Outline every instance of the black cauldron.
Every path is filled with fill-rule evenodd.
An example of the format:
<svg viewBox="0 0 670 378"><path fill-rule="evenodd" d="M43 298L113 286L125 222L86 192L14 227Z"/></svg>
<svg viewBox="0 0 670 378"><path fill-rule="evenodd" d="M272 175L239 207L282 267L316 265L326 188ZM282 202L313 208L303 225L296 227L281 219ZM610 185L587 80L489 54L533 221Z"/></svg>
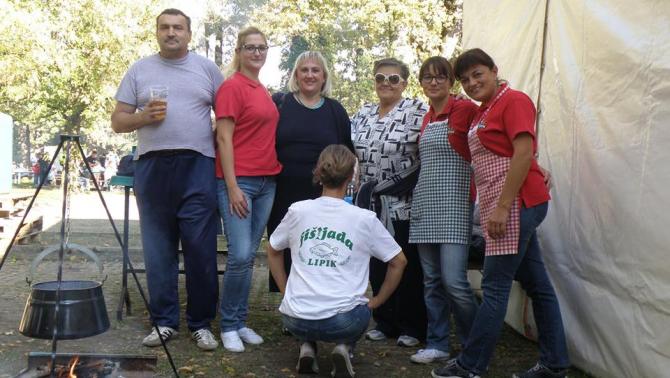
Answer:
<svg viewBox="0 0 670 378"><path fill-rule="evenodd" d="M57 339L75 339L87 337L102 333L109 329L110 324L107 312L102 289L102 282L83 280L61 280L57 330ZM28 337L44 339L52 339L54 330L54 316L56 308L58 281L47 281L31 285L31 293L27 301L19 327L20 333ZM102 277L102 265L98 257L88 248L73 243L66 245L68 249L81 251L93 259L96 263ZM59 246L50 246L37 256L31 266L29 282L31 281L36 266L47 255L61 248Z"/></svg>

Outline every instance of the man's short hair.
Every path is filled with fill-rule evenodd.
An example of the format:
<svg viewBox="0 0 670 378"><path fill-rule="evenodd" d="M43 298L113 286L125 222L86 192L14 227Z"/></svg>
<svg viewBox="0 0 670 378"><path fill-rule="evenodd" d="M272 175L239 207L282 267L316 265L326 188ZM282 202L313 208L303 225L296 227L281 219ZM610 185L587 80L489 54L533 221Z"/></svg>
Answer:
<svg viewBox="0 0 670 378"><path fill-rule="evenodd" d="M190 33L191 29L191 19L185 13L178 9L174 8L168 8L164 10L157 16L156 21L156 26L158 27L159 20L160 16L165 15L173 15L182 16L186 19L187 23L187 28Z"/></svg>

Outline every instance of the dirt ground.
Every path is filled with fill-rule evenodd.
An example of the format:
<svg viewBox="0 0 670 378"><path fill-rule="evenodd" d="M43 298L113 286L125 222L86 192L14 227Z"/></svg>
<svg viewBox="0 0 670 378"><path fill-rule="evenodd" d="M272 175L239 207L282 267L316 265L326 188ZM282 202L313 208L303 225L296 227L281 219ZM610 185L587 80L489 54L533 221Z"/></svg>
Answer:
<svg viewBox="0 0 670 378"><path fill-rule="evenodd" d="M260 254L256 262L250 305L249 325L265 338L264 345L248 346L244 353L229 353L221 347L211 352L201 352L190 339L183 317L185 302L183 276L180 276L183 331L168 346L181 377L296 377L295 368L299 344L290 337L280 334L280 316L276 309L281 299L279 295L267 293L267 267L264 256ZM70 242L81 244L95 250L103 261L107 278L103 285L105 298L111 324L110 330L100 335L78 340L58 341L58 352L89 352L119 354L149 354L158 356L158 369L155 376L173 376L165 354L161 348L146 348L140 344L149 329L148 317L132 277L129 283L133 313L117 321L117 307L120 295L122 259L120 250L96 193L85 193L72 196L70 231ZM59 191L52 189L41 192L31 214L44 216L44 232L29 244L14 247L0 273L0 378L12 377L26 366L26 353L32 351L51 352L51 341L26 338L18 332L18 327L30 288L25 280L34 257L47 246L59 242L61 202ZM362 340L356 350L354 366L358 377L429 377L431 369L440 365L415 365L408 359L417 349L397 347L393 340L378 342ZM487 377L510 377L511 373L531 367L538 358L537 345L506 327L497 348ZM63 275L65 279L97 279L93 264L81 255L75 253L66 255ZM142 266L141 247L137 212L131 197L130 230L130 247L131 261L137 266ZM118 191L104 194L120 232L123 215L123 194ZM53 279L56 275L57 262L54 255L37 268L36 282ZM328 357L332 345L319 344L321 377L329 376L331 365ZM581 371L574 369L570 372L569 377L590 377ZM214 333L218 334L219 328L216 320L212 325ZM144 275L139 274L140 284L145 288ZM226 267L222 256L219 268ZM455 345L452 352L459 352Z"/></svg>

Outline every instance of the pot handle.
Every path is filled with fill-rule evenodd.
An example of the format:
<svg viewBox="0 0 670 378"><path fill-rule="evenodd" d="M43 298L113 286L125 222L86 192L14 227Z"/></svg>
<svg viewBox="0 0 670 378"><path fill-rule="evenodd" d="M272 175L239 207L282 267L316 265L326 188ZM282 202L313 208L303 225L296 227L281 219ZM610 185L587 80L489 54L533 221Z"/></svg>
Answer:
<svg viewBox="0 0 670 378"><path fill-rule="evenodd" d="M90 257L96 264L98 268L98 272L101 283L105 283L107 276L104 271L102 263L99 257L89 248L79 244L73 243L67 243L65 246L65 250L76 250L81 252ZM33 282L35 271L40 262L47 256L52 253L60 250L60 244L55 244L47 247L34 258L30 266L29 275L26 280L29 285Z"/></svg>

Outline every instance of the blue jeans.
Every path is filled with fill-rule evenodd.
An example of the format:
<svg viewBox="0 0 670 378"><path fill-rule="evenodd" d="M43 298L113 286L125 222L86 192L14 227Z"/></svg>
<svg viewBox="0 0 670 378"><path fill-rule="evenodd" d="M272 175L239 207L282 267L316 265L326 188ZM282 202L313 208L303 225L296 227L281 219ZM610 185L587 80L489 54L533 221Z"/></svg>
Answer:
<svg viewBox="0 0 670 378"><path fill-rule="evenodd" d="M453 312L457 329L457 334L460 341L464 345L471 328L478 306L467 277L468 245L460 244L445 243L443 244L418 244L417 247L423 271L424 293L428 321L426 345L428 349L436 349L449 353L450 314Z"/></svg>
<svg viewBox="0 0 670 378"><path fill-rule="evenodd" d="M142 156L137 162L134 180L134 189L140 217L140 224L152 318L158 325L178 328L179 320L178 276L178 243L181 239L186 279L187 302L186 317L189 329L193 331L210 326L211 320L215 318L218 289L216 238L218 217L216 209L216 183L214 173L214 160L193 151L164 155Z"/></svg>
<svg viewBox="0 0 670 378"><path fill-rule="evenodd" d="M310 320L290 317L286 315L282 315L283 325L298 339L303 342L307 341L314 342L319 341L353 345L359 340L367 328L371 317L371 311L366 304L361 304L347 312L337 314L329 318L316 320Z"/></svg>
<svg viewBox="0 0 670 378"><path fill-rule="evenodd" d="M248 177L237 177L237 184L246 197L249 214L243 219L230 212L228 193L224 179L218 180L218 197L219 211L224 221L224 231L228 245L228 255L226 271L223 280L223 286L220 306L221 318L221 330L224 332L237 330L246 327L246 320L248 312L248 299L251 287L254 259L266 226L275 195L276 182L274 176L266 176Z"/></svg>
<svg viewBox="0 0 670 378"><path fill-rule="evenodd" d="M538 328L538 340L540 351L540 362L550 368L567 368L569 364L564 330L558 301L543 262L536 234L536 229L546 216L548 204L544 203L534 207L521 209L520 220L519 251L515 255L485 256L482 284L483 299L465 346L457 360L462 367L479 374L485 372L493 353L504 322L511 286L514 279L518 280L532 301L534 317Z"/></svg>

